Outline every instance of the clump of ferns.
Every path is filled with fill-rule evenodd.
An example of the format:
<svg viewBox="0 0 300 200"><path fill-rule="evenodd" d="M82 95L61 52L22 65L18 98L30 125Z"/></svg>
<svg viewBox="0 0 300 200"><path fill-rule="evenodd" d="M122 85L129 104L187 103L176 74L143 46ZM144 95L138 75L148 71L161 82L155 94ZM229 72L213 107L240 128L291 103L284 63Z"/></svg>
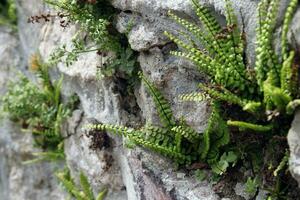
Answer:
<svg viewBox="0 0 300 200"><path fill-rule="evenodd" d="M35 23L39 23L43 21L48 22L52 19L58 19L61 27L66 28L71 24L79 25L79 30L72 36L71 45L64 44L54 50L50 57L50 62L53 64L57 64L58 62L62 62L69 66L79 59L79 56L85 53L92 52L96 52L101 58L101 62L98 71L103 76L112 76L117 70L130 76L134 74L134 70L136 67L136 56L129 46L125 36L117 32L112 23L117 12L115 8L113 8L108 0L95 0L91 1L77 0L43 0L48 4L55 8L59 12L55 14L44 14L35 16L31 16L28 20L28 22ZM123 58L125 53L126 60ZM103 61L108 59L108 61Z"/></svg>
<svg viewBox="0 0 300 200"><path fill-rule="evenodd" d="M116 125L104 124L91 124L87 126L88 129L92 129L111 132L128 138L131 144L138 145L152 150L172 159L179 165L188 165L200 159L201 155L204 156L207 148L202 148L205 146L204 141L202 136L190 127L182 120L176 120L173 115L171 108L168 102L157 88L141 73L138 73L143 83L152 97L156 107L162 126L158 126L147 124L143 127L139 129L135 129ZM227 139L223 137L223 131L219 131L220 135L216 136L218 137L215 141L215 147L222 145ZM220 118L216 112L215 118ZM224 122L224 127L226 128L225 124ZM225 132L228 129L224 129Z"/></svg>
<svg viewBox="0 0 300 200"><path fill-rule="evenodd" d="M275 133L277 123L281 116L286 116L292 113L297 104L298 100L292 100L296 95L294 86L297 74L297 66L293 60L294 52L287 52L287 47L282 49L284 57L278 60L276 71L270 66L274 58L264 54L272 52L272 32L275 27L275 17L278 6L278 2L264 0L259 5L260 20L257 48L258 53L254 76L253 70L247 69L243 58L244 48L243 34L239 30L236 17L229 1L226 1L227 19L227 25L223 30L206 8L193 1L197 13L207 31L203 32L197 25L180 18L170 12L170 16L192 33L194 38L201 40L208 51L202 51L197 48L196 43L185 33L181 35L187 37L184 41L166 31L166 35L187 52L173 52L173 54L192 60L199 68L211 77L211 83L206 85L201 84L202 93L195 93L181 96L182 100L210 100L212 111L206 130L203 134L198 133L190 127L183 121L175 121L170 106L156 87L140 74L143 81L154 101L162 123L162 127L148 125L137 130L122 126L105 124L89 125L89 128L94 129L104 130L128 137L133 143L153 150L173 159L180 164L187 165L193 162L207 162L217 174L223 174L229 165L236 165L238 150L229 147L227 152L221 153L222 148L226 149L226 145L230 142L230 130L228 125L238 127L244 130L250 129L254 131ZM238 105L246 115L251 122L224 120L231 115L226 113L225 106ZM286 45L286 37L288 26L297 3L296 1L292 1L285 16L282 43ZM268 13L262 13L263 7L267 7ZM268 115L273 112L272 118ZM263 124L254 123L259 122Z"/></svg>
<svg viewBox="0 0 300 200"><path fill-rule="evenodd" d="M31 82L28 78L21 74L19 80L15 82L10 82L7 93L1 98L2 107L2 111L7 114L10 119L17 122L20 122L24 130L28 130L33 133L35 144L36 146L42 148L44 152L33 153L37 158L33 160L29 161L29 163L45 160L56 160L64 158L63 145L63 138L60 130L62 122L69 116L77 100L75 96L72 97L67 104L62 104L61 93L60 94L63 77L51 83L49 72L49 65L43 63L38 55L34 55L31 60L30 68L38 78L38 83L41 85L38 86Z"/></svg>
<svg viewBox="0 0 300 200"><path fill-rule="evenodd" d="M185 94L180 96L183 101L199 101L206 100L210 102L212 106L212 112L206 132L204 134L205 148L207 148L202 158L215 162L219 157L216 145L212 144L217 131L228 131L228 127L236 127L243 131L254 132L265 132L263 135L269 138L275 135L285 136L291 120L293 112L300 103L298 96L298 76L299 64L296 52L290 49L287 38L289 27L293 14L297 7L298 0L291 0L286 11L281 32L281 53L278 54L273 47L273 34L275 28L279 4L279 0L261 0L258 6L258 22L256 38L256 61L253 71L253 66L248 66L244 58L245 50L245 40L244 33L239 29L237 18L232 8L230 0L225 0L226 6L226 27L221 27L217 20L211 15L208 9L194 0L192 0L193 7L202 24L201 28L195 23L179 17L173 13L169 12L170 17L183 27L185 31L181 30L180 35L176 36L168 31L164 33L183 50L171 52L173 55L187 59L193 62L200 71L208 75L210 79L210 83L204 84L199 84L200 92L195 92L191 94ZM230 109L241 108L239 114L235 115L228 111L228 105ZM239 118L246 120L246 121L231 120L230 118ZM196 44L200 44L204 47L203 50ZM226 144L230 141L228 139L222 143ZM227 122L223 120L228 119Z"/></svg>
<svg viewBox="0 0 300 200"><path fill-rule="evenodd" d="M107 188L102 189L95 198L91 186L83 172L80 173L79 178L80 186L82 187L77 186L74 180L71 176L70 171L67 167L62 171L58 172L55 174L58 179L62 184L66 190L70 195L71 198L75 198L77 200L103 200L108 192Z"/></svg>

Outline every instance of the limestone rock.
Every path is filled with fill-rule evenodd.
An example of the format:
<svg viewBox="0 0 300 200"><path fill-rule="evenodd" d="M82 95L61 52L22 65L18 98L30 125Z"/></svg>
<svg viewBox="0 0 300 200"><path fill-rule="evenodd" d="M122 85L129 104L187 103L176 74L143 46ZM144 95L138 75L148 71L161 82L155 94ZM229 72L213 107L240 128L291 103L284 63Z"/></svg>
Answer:
<svg viewBox="0 0 300 200"><path fill-rule="evenodd" d="M297 180L299 186L300 184L300 112L298 111L297 110L291 129L289 130L288 137L288 142L290 150L289 169L293 177Z"/></svg>

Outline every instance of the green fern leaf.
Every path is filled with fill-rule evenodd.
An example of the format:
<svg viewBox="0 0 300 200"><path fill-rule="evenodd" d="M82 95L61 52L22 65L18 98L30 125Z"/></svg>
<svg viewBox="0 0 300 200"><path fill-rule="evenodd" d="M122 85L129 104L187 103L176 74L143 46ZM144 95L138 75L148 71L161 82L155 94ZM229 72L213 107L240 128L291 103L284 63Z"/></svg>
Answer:
<svg viewBox="0 0 300 200"><path fill-rule="evenodd" d="M248 129L260 132L266 132L272 130L273 126L271 125L260 125L246 122L240 121L234 121L228 120L227 123L230 126L234 126L238 127L242 129Z"/></svg>
<svg viewBox="0 0 300 200"><path fill-rule="evenodd" d="M93 200L94 198L94 197L91 186L88 181L87 177L82 173L84 172L80 172L80 182L83 192L85 196L88 200Z"/></svg>
<svg viewBox="0 0 300 200"><path fill-rule="evenodd" d="M106 188L104 189L100 192L96 198L96 200L104 200L104 199L108 192L108 191Z"/></svg>
<svg viewBox="0 0 300 200"><path fill-rule="evenodd" d="M172 110L168 102L167 101L156 87L150 82L146 79L142 73L139 73L140 78L141 78L152 97L156 106L162 124L166 127L173 127L175 124L175 122L173 118Z"/></svg>

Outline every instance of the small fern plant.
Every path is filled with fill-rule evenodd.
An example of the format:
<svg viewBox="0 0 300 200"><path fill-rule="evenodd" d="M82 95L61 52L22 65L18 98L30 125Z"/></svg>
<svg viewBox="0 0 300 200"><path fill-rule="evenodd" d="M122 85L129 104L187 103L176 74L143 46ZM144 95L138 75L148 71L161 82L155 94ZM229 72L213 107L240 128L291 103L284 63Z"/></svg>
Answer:
<svg viewBox="0 0 300 200"><path fill-rule="evenodd" d="M279 0L261 0L258 6L258 18L256 50L256 59L255 66L251 68L244 59L245 43L244 33L239 29L237 18L234 13L230 0L225 0L226 6L226 26L222 27L214 17L212 16L207 8L199 4L196 0L192 0L193 7L202 24L201 29L197 24L179 17L170 11L169 16L182 26L181 34L177 36L169 32L164 33L183 50L181 51L174 51L170 54L192 61L200 71L206 74L210 79L210 83L204 84L199 84L200 92L195 92L191 94L184 94L179 97L185 101L199 101L206 100L210 102L212 106L212 112L207 129L204 134L204 141L206 141L206 149L203 157L209 160L217 158L218 150L219 146L213 143L216 131L228 130L228 126L238 127L241 130L250 130L258 132L268 132L280 134L279 121L290 120L290 116L299 104L297 89L298 87L298 71L299 65L294 51L290 49L287 39L288 29L298 2L297 0L291 0L286 11L281 32L281 53L277 54L273 47L273 33L275 30L276 20L279 4ZM229 120L235 116L228 114L224 109L224 105L233 105L241 108L241 113L249 113L244 115L247 121ZM223 140L223 144L229 143L229 139ZM204 48L202 49L198 46L199 42ZM227 122L223 120L227 118Z"/></svg>
<svg viewBox="0 0 300 200"><path fill-rule="evenodd" d="M176 22L192 33L195 39L200 41L205 47L205 51L199 49L196 45L197 41L185 34L180 35L186 40L177 37L168 32L164 32L169 38L185 50L182 52L173 52L171 54L188 59L194 62L201 72L206 73L211 79L211 83L206 85L200 84L199 86L203 92L184 95L180 96L184 100L200 100L209 99L221 102L226 102L240 106L243 110L251 113L255 113L262 110L269 111L274 111L284 114L291 114L297 105L298 100L293 100L297 95L297 84L298 76L297 69L298 65L295 62L295 54L294 50L288 51L289 47L287 43L287 34L292 15L297 6L297 0L292 0L287 9L282 30L281 45L282 53L278 56L273 49L273 39L272 34L275 29L276 16L279 4L279 0L272 1L264 0L260 2L258 7L259 19L259 24L257 28L257 39L255 73L247 67L247 63L243 59L245 42L243 38L243 33L239 30L236 16L235 16L229 0L225 0L226 4L226 12L227 26L223 28L219 25L215 18L210 14L207 8L192 0L196 12L205 30L201 30L196 24L180 18L171 12L168 13ZM255 129L257 128L262 131L270 130L271 127L262 128L262 126L258 126L245 123L229 122L232 125L239 125L246 128Z"/></svg>
<svg viewBox="0 0 300 200"><path fill-rule="evenodd" d="M80 28L77 32L73 37L72 42L72 49L68 52L66 45L64 45L53 52L51 59L53 63L60 61L63 57L67 57L65 61L67 65L71 65L75 61L77 61L79 54L92 51L117 51L121 48L118 42L118 38L109 33L109 28L111 25L110 21L113 16L114 12L114 8L110 6L107 0L95 1L95 3L90 3L86 1L60 0L43 0L48 4L52 6L59 11L63 13L64 21L68 21L67 26L71 23L79 24ZM94 45L90 46L85 46L85 33L87 33L88 38L94 42Z"/></svg>
<svg viewBox="0 0 300 200"><path fill-rule="evenodd" d="M60 25L65 28L71 24L78 24L80 28L73 36L71 41L71 45L64 44L54 50L50 57L50 61L53 65L62 62L69 66L79 60L79 56L85 53L92 52L96 52L101 58L101 62L97 72L101 76L113 76L116 71L121 72L129 76L137 75L135 69L137 66L137 56L130 48L125 35L119 34L113 26L113 19L117 12L115 8L113 8L108 0L84 1L62 0L43 0L60 12L56 15L51 16L60 19Z"/></svg>
<svg viewBox="0 0 300 200"><path fill-rule="evenodd" d="M57 174L55 175L62 184L71 197L76 199L77 200L103 200L105 197L107 193L107 189L105 188L100 192L99 193L96 198L94 196L90 183L89 183L87 178L83 173L82 171L80 174L80 186L82 187L78 187L75 183L72 177L71 177L69 169L65 169L64 171L55 173Z"/></svg>
<svg viewBox="0 0 300 200"><path fill-rule="evenodd" d="M52 83L50 79L49 70L49 66L45 63L43 63L38 55L34 55L31 60L30 68L38 78L39 86L38 86L31 82L28 78L21 74L20 75L20 79L16 82L10 83L6 94L1 98L2 108L2 112L7 114L10 119L20 123L23 129L28 130L33 134L35 145L43 149L45 151L34 154L37 158L27 162L30 163L43 160L50 160L50 161L64 158L63 147L63 138L60 130L62 122L69 116L77 100L75 96L70 99L69 103L65 104L62 103L61 94L60 92L62 84L62 78Z"/></svg>
<svg viewBox="0 0 300 200"><path fill-rule="evenodd" d="M143 127L139 129L135 129L116 125L104 124L91 124L86 127L90 129L95 129L103 131L108 131L116 134L125 136L133 143L152 150L172 159L177 163L181 165L187 165L200 160L201 157L205 157L209 148L207 145L211 144L203 138L202 135L197 132L186 124L183 120L177 121L174 117L170 106L168 102L157 88L141 73L138 74L150 94L151 95L156 107L162 126L158 126L147 124ZM228 130L225 122L219 126L223 128L222 131L217 131L216 137L214 141L215 147L219 147L227 143L229 139ZM216 111L214 117L211 121L215 120L220 118ZM214 129L217 128L211 125L210 129ZM215 109L217 110L219 106L215 105Z"/></svg>

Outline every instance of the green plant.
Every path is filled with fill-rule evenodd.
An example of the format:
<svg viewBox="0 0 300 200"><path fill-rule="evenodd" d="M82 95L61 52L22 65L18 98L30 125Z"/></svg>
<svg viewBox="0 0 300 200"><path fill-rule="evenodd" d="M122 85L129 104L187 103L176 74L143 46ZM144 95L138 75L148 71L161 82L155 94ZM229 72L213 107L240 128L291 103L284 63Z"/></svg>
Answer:
<svg viewBox="0 0 300 200"><path fill-rule="evenodd" d="M253 178L249 177L248 178L245 184L245 192L246 192L251 195L257 194L256 193L259 187L259 182L257 177Z"/></svg>
<svg viewBox="0 0 300 200"><path fill-rule="evenodd" d="M16 29L16 26L15 26L17 19L16 11L16 7L15 0L4 0L0 2L0 25L9 25L15 29Z"/></svg>
<svg viewBox="0 0 300 200"><path fill-rule="evenodd" d="M178 121L174 119L170 106L156 87L142 75L140 76L154 101L163 127L148 125L137 130L121 126L104 124L94 125L89 125L89 128L109 131L127 137L131 142L153 150L173 159L180 164L188 164L192 162L201 161L207 162L215 173L224 174L229 166L234 166L241 157L244 162L249 162L252 167L253 172L258 173L265 161L261 158L274 136L285 136L292 120L292 113L299 103L297 88L298 84L298 66L296 53L290 49L287 40L287 33L290 21L297 5L297 0L291 0L286 12L282 29L281 44L281 53L277 54L273 47L273 33L275 29L276 15L279 4L279 0L272 1L268 0L263 0L259 3L258 10L259 15L257 31L256 62L253 70L244 59L245 43L244 34L239 29L237 20L229 0L225 0L226 4L226 15L227 25L223 29L207 8L192 0L194 8L202 24L201 29L197 24L181 18L169 11L170 17L185 28L186 32L180 31L179 37L168 32L164 33L183 50L171 52L173 55L185 58L193 61L199 70L207 74L211 83L199 84L200 93L185 94L181 95L181 99L187 101L208 101L211 106L211 115L206 129L203 134L198 133L186 124L184 120ZM248 183L252 188L256 187L255 181L251 179ZM232 120L238 117L244 121ZM236 112L226 112L231 108ZM286 159L279 166L279 170L286 160ZM197 45L201 42L202 48ZM263 135L257 134L263 131Z"/></svg>
<svg viewBox="0 0 300 200"><path fill-rule="evenodd" d="M65 188L69 194L77 200L103 200L105 197L107 193L107 189L105 188L100 192L99 193L95 199L94 196L91 186L88 181L87 177L81 172L80 175L80 186L82 187L77 187L72 177L71 177L69 169L65 169L64 171L55 173L57 174L55 175Z"/></svg>
<svg viewBox="0 0 300 200"><path fill-rule="evenodd" d="M263 156L268 151L268 147L273 144L273 136L285 137L290 126L294 109L299 106L298 81L299 60L295 51L291 50L287 39L288 30L293 14L297 7L298 0L291 0L286 10L281 33L281 52L275 51L273 47L276 18L280 1L261 0L258 7L258 22L256 40L256 59L255 66L249 66L245 58L245 40L243 32L239 30L237 18L231 6L230 0L226 0L226 25L223 29L210 13L208 9L196 2L196 0L191 0L197 15L202 24L201 28L195 23L179 17L171 12L169 12L170 17L183 27L185 32L181 30L178 36L168 32L164 32L170 39L178 45L181 51L173 51L172 54L192 61L200 71L208 75L210 82L205 84L199 84L200 91L189 94L184 94L179 97L184 101L207 101L211 104L212 112L204 137L206 151L202 155L202 159L206 159L216 173L223 174L229 165L219 153L237 147L244 158L251 158L250 164L262 172L261 167L263 163L273 161L265 160L259 164L256 154ZM225 130L231 132L232 140L226 137L222 141L225 146L223 149L215 143L216 134ZM275 177L285 165L288 159L286 155L274 172ZM276 193L281 195L280 178L276 178ZM248 180L248 185L255 186L255 181ZM251 142L251 137L261 137L259 142L253 138ZM246 151L249 149L253 150L253 146L260 151ZM230 108L235 112L227 112ZM285 143L281 148L287 148ZM243 119L238 121L234 118ZM256 174L257 170L252 169ZM260 131L264 135L259 135Z"/></svg>
<svg viewBox="0 0 300 200"><path fill-rule="evenodd" d="M140 77L152 97L159 115L162 126L161 127L148 124L141 128L136 130L131 128L116 125L104 124L91 124L86 127L90 129L104 130L120 135L122 135L128 138L131 144L139 145L149 149L151 149L164 155L174 160L179 164L187 164L199 159L200 152L201 150L200 145L202 144L202 140L201 135L196 132L192 129L186 125L184 121L176 122L173 116L171 108L167 100L163 96L157 88L150 82L140 73Z"/></svg>
<svg viewBox="0 0 300 200"><path fill-rule="evenodd" d="M70 46L64 44L54 50L50 58L50 62L53 64L60 62L64 62L68 67L78 60L81 54L89 52L96 52L100 56L102 62L102 56L107 61L100 64L98 73L105 76L112 76L117 71L122 72L131 77L133 71L136 66L136 56L130 48L124 35L118 33L114 28L112 24L112 20L116 13L116 9L113 8L108 0L99 0L91 2L90 1L56 0L46 0L44 1L60 11L57 15L51 16L61 18L60 25L66 28L71 23L79 24L80 28L72 38L72 42ZM44 19L39 16L36 16L29 20L33 22L37 19ZM46 16L48 22L50 18Z"/></svg>
<svg viewBox="0 0 300 200"><path fill-rule="evenodd" d="M202 181L204 181L207 177L207 175L204 170L199 170L198 168L195 172L196 179L201 182Z"/></svg>
<svg viewBox="0 0 300 200"><path fill-rule="evenodd" d="M6 94L1 98L2 107L2 111L7 114L10 119L14 121L20 122L20 123L24 129L28 129L32 132L35 141L35 145L42 148L46 152L36 153L39 157L31 162L42 160L52 160L60 158L64 158L63 151L63 138L60 131L61 125L64 119L69 116L77 100L76 97L72 97L68 103L69 104L63 104L61 100L61 95L60 93L63 77L51 83L49 72L49 66L40 60L39 56L33 56L31 62L31 69L38 78L39 86L38 86L33 83L25 76L20 74L20 78L18 81L10 83Z"/></svg>

